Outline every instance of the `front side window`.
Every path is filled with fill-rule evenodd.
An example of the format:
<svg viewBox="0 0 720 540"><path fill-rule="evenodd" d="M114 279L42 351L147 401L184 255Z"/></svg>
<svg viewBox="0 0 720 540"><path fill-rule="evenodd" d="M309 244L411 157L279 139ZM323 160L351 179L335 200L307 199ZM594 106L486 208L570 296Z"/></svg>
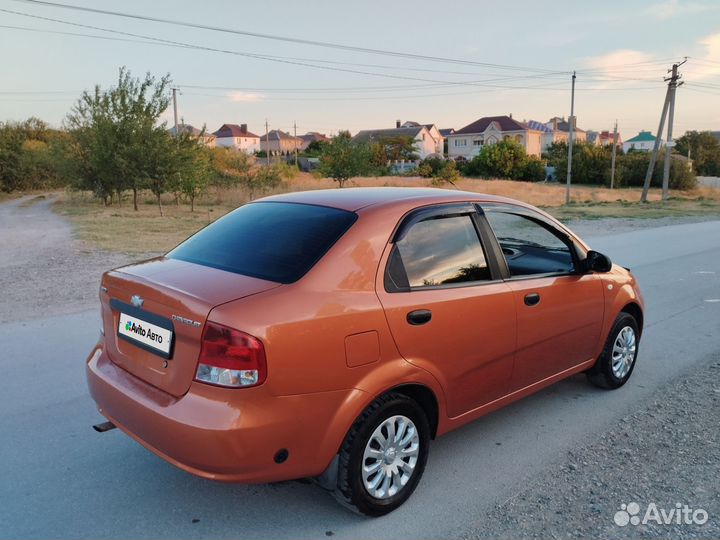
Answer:
<svg viewBox="0 0 720 540"><path fill-rule="evenodd" d="M439 286L489 280L491 278L484 252L471 217L467 214L432 218L416 223L410 228L402 239L396 242L389 261L388 274L392 288L399 289Z"/></svg>
<svg viewBox="0 0 720 540"><path fill-rule="evenodd" d="M485 215L501 246L511 277L556 273L574 273L574 262L570 246L559 234L527 216L517 214L495 211L488 211Z"/></svg>

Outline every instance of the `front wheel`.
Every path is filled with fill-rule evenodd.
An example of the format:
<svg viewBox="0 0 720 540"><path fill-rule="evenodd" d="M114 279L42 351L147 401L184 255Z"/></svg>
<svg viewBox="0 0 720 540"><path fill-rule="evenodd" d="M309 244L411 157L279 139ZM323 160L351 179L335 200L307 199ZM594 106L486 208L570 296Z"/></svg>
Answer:
<svg viewBox="0 0 720 540"><path fill-rule="evenodd" d="M595 364L587 373L589 381L599 387L607 389L615 389L625 384L630 377L635 366L638 350L640 333L636 320L632 315L622 312L617 318L610 332L602 353Z"/></svg>
<svg viewBox="0 0 720 540"><path fill-rule="evenodd" d="M430 436L429 424L423 409L412 399L402 394L390 393L375 400L357 419L344 440L339 456L338 483L335 495L340 502L357 512L371 516L379 516L389 513L404 503L416 488L424 470L427 459Z"/></svg>

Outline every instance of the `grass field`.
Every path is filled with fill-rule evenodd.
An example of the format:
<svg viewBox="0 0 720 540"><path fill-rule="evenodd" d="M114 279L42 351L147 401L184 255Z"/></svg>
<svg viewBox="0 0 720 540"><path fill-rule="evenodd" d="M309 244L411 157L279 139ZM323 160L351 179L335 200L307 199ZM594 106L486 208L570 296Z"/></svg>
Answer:
<svg viewBox="0 0 720 540"><path fill-rule="evenodd" d="M197 230L248 201L248 193L238 188L220 192L212 191L197 202L195 212L190 212L189 206L184 204L176 205L170 195L163 199L164 217L160 216L155 200L148 195L142 197L139 210L134 212L130 200L107 207L87 193L61 193L55 209L72 220L79 238L102 249L132 253L162 253L173 247ZM659 190L652 190L647 204L639 204L641 190L636 188L612 190L593 186L573 186L571 204L564 205L565 185L496 180L462 179L455 183L458 189L512 197L543 208L559 219L631 218L636 219L675 216L689 216L720 215L720 190L700 188L692 192L671 192L671 199L661 203ZM431 183L428 179L399 177L355 178L346 186L391 186L430 187ZM337 187L332 180L315 178L308 174L300 174L271 193L276 193Z"/></svg>

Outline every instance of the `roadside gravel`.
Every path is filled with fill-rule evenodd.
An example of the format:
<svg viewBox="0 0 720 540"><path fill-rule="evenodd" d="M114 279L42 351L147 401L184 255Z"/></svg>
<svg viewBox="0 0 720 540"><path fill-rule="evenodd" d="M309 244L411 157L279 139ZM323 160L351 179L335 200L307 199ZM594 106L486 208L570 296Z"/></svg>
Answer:
<svg viewBox="0 0 720 540"><path fill-rule="evenodd" d="M713 215L706 215L704 216L671 217L655 218L604 218L584 220L570 219L565 223L570 229L582 238L589 238L595 236L605 236L633 231L642 229L662 227L683 224L717 220L719 216Z"/></svg>
<svg viewBox="0 0 720 540"><path fill-rule="evenodd" d="M559 457L558 465L529 480L530 484L468 529L465 538L720 538L720 353L708 359L707 366L678 380L658 391L644 409L622 419L615 428L601 435L597 441ZM656 519L641 523L651 502L668 513L679 504L707 511L708 519L705 524L658 524ZM640 524L617 525L613 517L631 503L638 503ZM631 516L621 511L619 518Z"/></svg>
<svg viewBox="0 0 720 540"><path fill-rule="evenodd" d="M84 244L73 238L71 226L62 218L51 211L53 199L28 196L0 204L0 323L83 311L97 306L99 279L105 270L127 264L139 258L123 254L100 251Z"/></svg>

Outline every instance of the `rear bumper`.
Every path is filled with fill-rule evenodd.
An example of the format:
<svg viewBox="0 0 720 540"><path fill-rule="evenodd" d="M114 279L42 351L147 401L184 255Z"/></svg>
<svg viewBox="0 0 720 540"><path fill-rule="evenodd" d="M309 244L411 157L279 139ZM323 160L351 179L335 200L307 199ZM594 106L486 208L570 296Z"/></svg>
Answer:
<svg viewBox="0 0 720 540"><path fill-rule="evenodd" d="M170 463L192 474L219 481L251 483L278 481L320 475L330 463L344 436L335 417L345 402L362 398L358 389L279 397L270 395L265 386L245 389L225 389L194 382L184 396L176 398L146 383L115 365L106 354L101 343L89 355L86 372L89 390L101 414L142 445ZM290 452L287 460L279 464L273 458L281 448Z"/></svg>

